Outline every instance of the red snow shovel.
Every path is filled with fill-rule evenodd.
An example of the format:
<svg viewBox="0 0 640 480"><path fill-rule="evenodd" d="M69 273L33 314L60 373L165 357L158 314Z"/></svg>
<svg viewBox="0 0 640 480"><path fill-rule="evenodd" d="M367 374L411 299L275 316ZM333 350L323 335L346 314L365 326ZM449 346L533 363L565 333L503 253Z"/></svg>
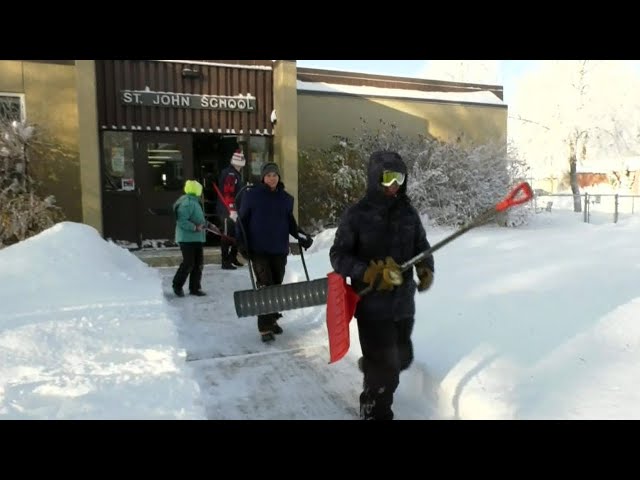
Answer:
<svg viewBox="0 0 640 480"><path fill-rule="evenodd" d="M326 321L329 340L330 363L334 363L344 357L348 351L350 346L349 324L354 315L357 304L361 297L372 290L371 285L357 293L348 285L343 277L334 271L328 274ZM400 265L400 270L404 272L434 252L470 230L487 222L497 213L504 211L516 205L522 204L530 200L533 196L532 189L526 181L518 185L500 202L452 234L428 249Z"/></svg>

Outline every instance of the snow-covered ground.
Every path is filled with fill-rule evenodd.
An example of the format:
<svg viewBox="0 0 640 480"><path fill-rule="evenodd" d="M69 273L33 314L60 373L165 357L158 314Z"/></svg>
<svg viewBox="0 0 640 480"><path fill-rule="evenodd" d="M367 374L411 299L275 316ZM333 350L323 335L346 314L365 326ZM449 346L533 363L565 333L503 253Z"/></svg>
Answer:
<svg viewBox="0 0 640 480"><path fill-rule="evenodd" d="M355 364L360 353L354 321L351 325L351 350L343 360L329 365L324 306L283 312L283 333L271 345L260 342L255 317L237 318L233 305L233 291L251 288L247 267L223 272L218 265L206 265L203 284L207 297L174 298L169 284L176 268L150 268L129 251L103 240L95 230L86 225L64 222L30 239L0 251L0 418L73 419L77 418L214 419L355 419L362 378ZM572 211L554 210L535 215L527 226L508 229L488 225L471 231L435 254L436 274L433 289L416 296L415 365L402 374L394 409L398 419L550 419L640 418L640 390L635 381L640 371L640 288L637 281L640 270L640 218L631 215L618 223L586 224ZM319 278L329 272L328 250L335 231L322 232L304 258L311 278ZM285 282L305 280L300 256L290 256ZM432 245L452 232L445 229L426 229Z"/></svg>

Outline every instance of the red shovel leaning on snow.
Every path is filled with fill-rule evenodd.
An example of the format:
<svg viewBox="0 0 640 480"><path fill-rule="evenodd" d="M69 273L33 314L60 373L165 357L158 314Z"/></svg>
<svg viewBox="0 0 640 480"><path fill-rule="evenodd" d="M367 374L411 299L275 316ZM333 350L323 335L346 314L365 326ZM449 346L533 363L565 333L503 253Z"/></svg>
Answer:
<svg viewBox="0 0 640 480"><path fill-rule="evenodd" d="M330 364L340 360L348 352L350 345L349 324L354 315L357 304L361 297L372 290L371 285L357 293L349 286L341 275L332 271L328 276L326 321L329 340ZM533 197L532 189L526 181L518 185L500 202L452 234L425 251L417 255L401 265L400 270L404 272L434 252L470 230L487 222L496 214L517 205L525 203Z"/></svg>

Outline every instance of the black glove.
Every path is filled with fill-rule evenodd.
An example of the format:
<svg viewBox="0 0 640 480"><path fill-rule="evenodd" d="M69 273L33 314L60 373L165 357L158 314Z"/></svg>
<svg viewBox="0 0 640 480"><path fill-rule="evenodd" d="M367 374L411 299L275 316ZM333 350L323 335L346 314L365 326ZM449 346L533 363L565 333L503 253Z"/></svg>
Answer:
<svg viewBox="0 0 640 480"><path fill-rule="evenodd" d="M300 246L306 250L307 250L311 247L313 243L313 239L311 236L300 230L299 229L298 235L298 239Z"/></svg>

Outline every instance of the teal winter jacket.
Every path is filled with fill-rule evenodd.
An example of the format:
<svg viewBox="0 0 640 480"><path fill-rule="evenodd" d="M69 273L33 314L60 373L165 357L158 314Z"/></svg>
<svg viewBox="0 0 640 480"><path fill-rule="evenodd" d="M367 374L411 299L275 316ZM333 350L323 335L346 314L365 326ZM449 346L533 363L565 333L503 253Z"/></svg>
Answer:
<svg viewBox="0 0 640 480"><path fill-rule="evenodd" d="M206 231L197 231L195 226L206 224L203 210L200 201L195 195L185 194L180 197L173 205L173 209L176 215L175 239L176 243L187 242L200 242L204 243L206 240Z"/></svg>

